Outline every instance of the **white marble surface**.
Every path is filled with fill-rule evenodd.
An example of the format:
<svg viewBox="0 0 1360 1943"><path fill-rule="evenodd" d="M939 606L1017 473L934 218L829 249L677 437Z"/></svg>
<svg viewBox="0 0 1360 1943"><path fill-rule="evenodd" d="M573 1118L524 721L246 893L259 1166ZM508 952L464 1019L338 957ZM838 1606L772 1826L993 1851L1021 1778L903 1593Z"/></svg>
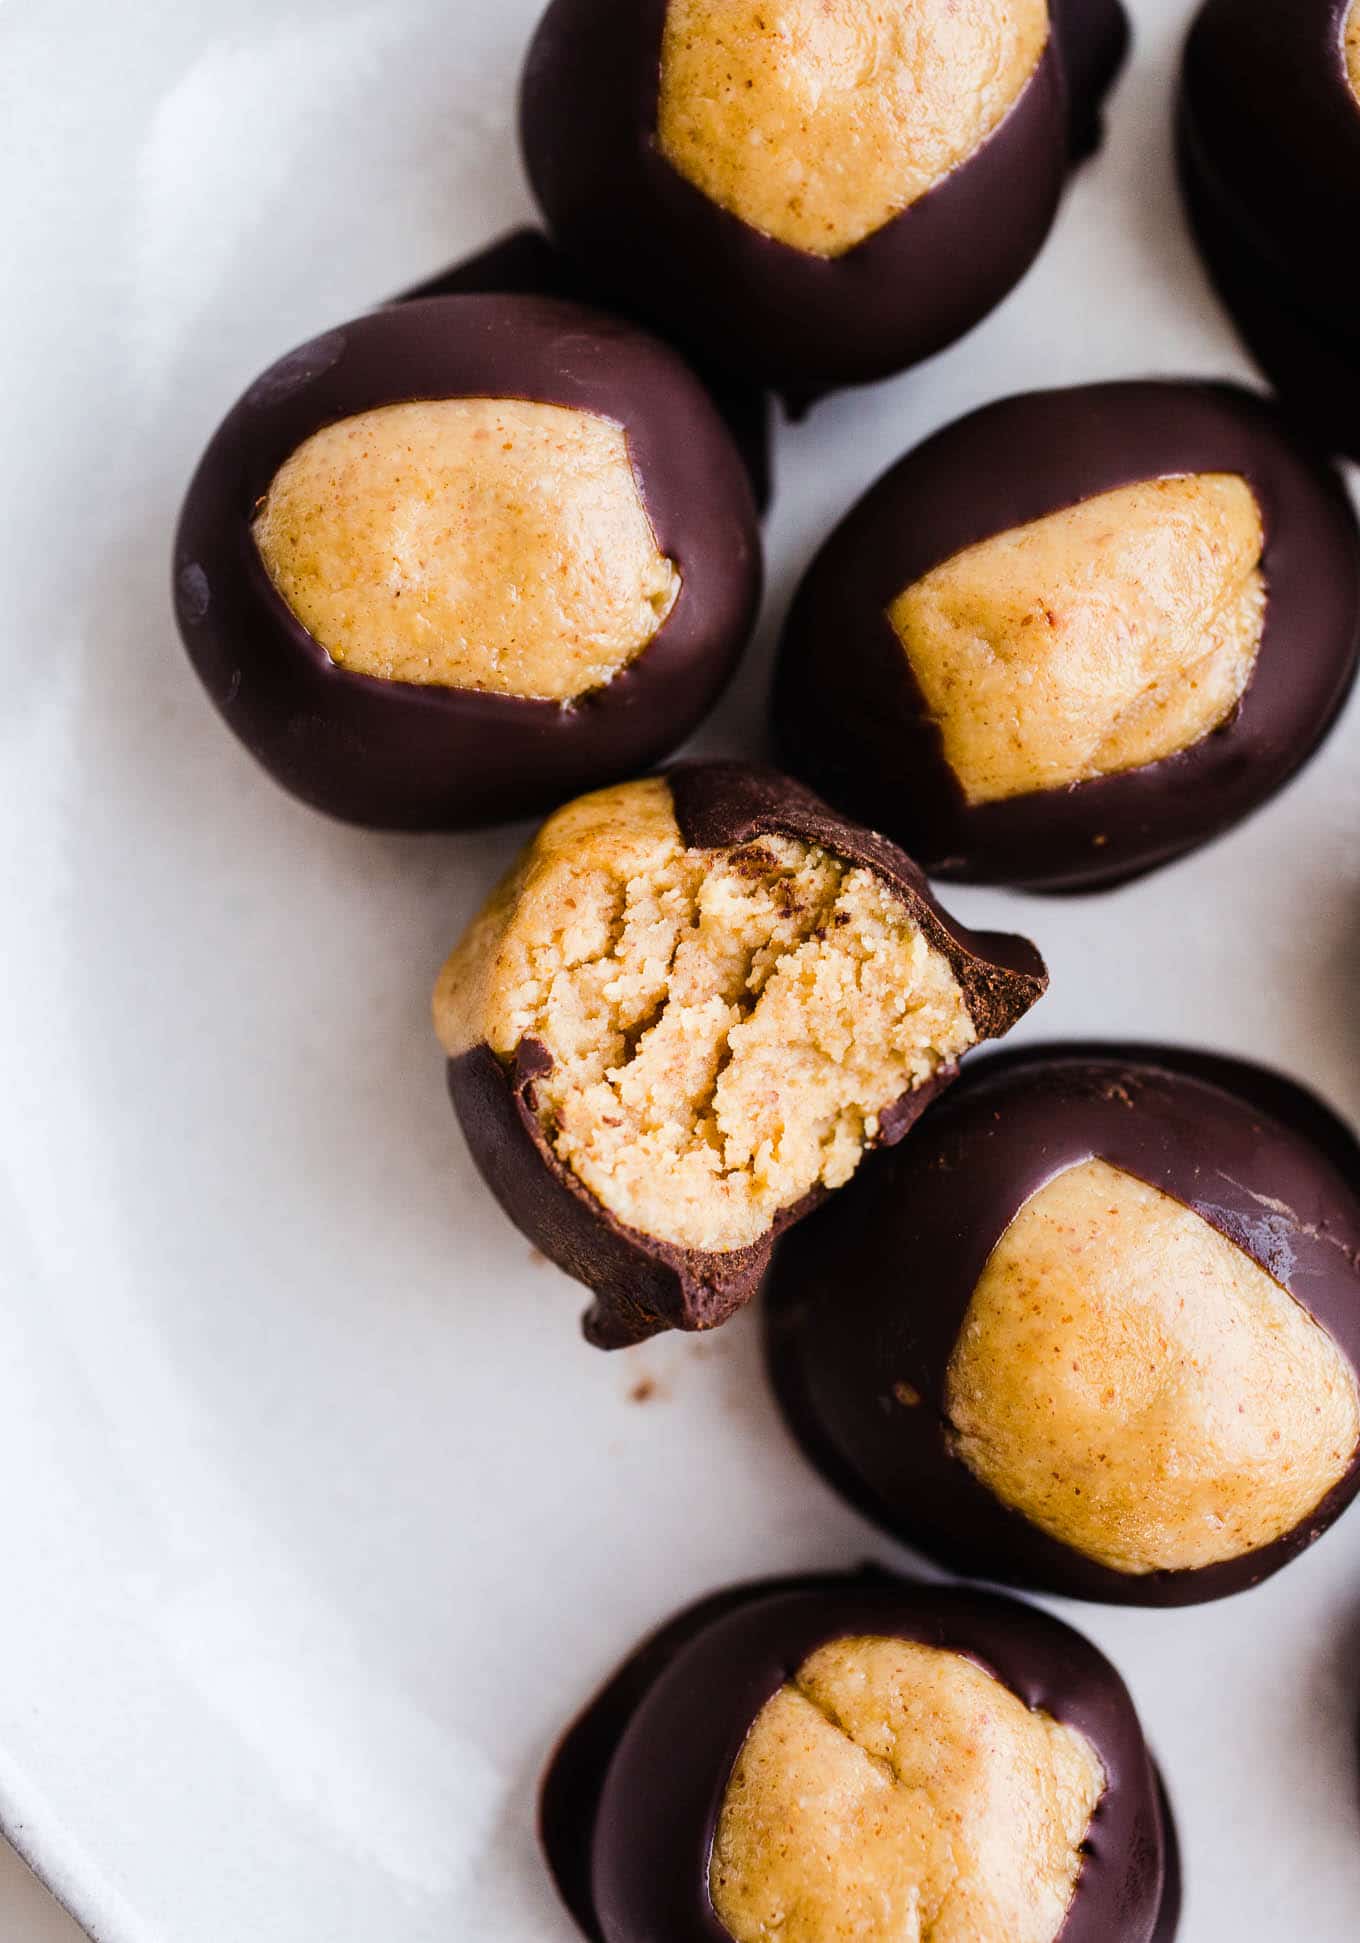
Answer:
<svg viewBox="0 0 1360 1943"><path fill-rule="evenodd" d="M6 1943L87 1943L85 1933L38 1882L12 1848L0 1840L0 1935Z"/></svg>
<svg viewBox="0 0 1360 1943"><path fill-rule="evenodd" d="M453 1123L427 1013L438 962L523 833L421 840L339 829L284 798L220 727L188 670L167 611L169 532L194 456L233 397L277 352L452 260L528 211L511 134L515 79L538 0L0 0L0 538L5 813L0 818L0 1475L6 1479L0 1641L0 1819L104 1943L573 1943L534 1852L533 1784L556 1729L644 1627L723 1580L878 1556L907 1565L797 1459L765 1394L751 1315L707 1343L675 1340L610 1360L580 1343L581 1292L538 1261L481 1190ZM1360 1702L1360 1511L1259 1593L1186 1613L1067 1609L1125 1671L1166 1771L1187 1850L1186 1943L1360 1937L1360 1843L1354 1725ZM822 406L781 437L766 625L701 747L758 747L773 635L802 564L854 495L906 447L967 408L1006 391L1118 374L1249 372L1193 258L1174 193L1168 125L1176 56L1192 0L1132 0L1139 41L1100 158L1080 176L1035 271L981 329L917 374ZM1028 1035L1170 1037L1273 1060L1360 1117L1360 704L1353 703L1324 753L1279 801L1215 846L1115 895L1053 904L982 892L950 899L966 919L1033 931L1054 974Z"/></svg>

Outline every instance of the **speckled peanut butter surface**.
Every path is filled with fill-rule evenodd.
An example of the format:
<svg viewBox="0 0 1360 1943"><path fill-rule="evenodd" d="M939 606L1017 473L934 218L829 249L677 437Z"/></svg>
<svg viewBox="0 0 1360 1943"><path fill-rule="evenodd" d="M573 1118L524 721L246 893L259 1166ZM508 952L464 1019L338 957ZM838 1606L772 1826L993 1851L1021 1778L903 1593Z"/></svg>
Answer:
<svg viewBox="0 0 1360 1943"><path fill-rule="evenodd" d="M1360 0L1354 0L1345 21L1343 41L1347 70L1352 90L1360 104Z"/></svg>
<svg viewBox="0 0 1360 1943"><path fill-rule="evenodd" d="M373 677L566 702L608 682L652 640L679 595L679 572L658 550L620 424L590 412L515 399L445 399L388 405L339 421L313 434L280 467L257 513L253 532L266 568L284 600L332 659L347 669Z"/></svg>
<svg viewBox="0 0 1360 1943"><path fill-rule="evenodd" d="M1184 1571L1232 1559L1270 1543L1302 1522L1350 1467L1360 1430L1355 1374L1330 1337L1252 1258L1185 1205L1099 1159L1059 1174L1027 1202L993 1250L974 1294L949 1367L945 1401L959 1456L985 1485L1048 1534L1119 1572Z"/></svg>
<svg viewBox="0 0 1360 1943"><path fill-rule="evenodd" d="M1232 475L1205 474L1144 482L1112 491L970 547L903 590L888 611L931 714L939 724L946 759L973 804L1063 787L1164 759L1195 744L1229 717L1250 681L1264 626L1266 590L1260 567L1264 539L1258 503L1244 480Z"/></svg>
<svg viewBox="0 0 1360 1943"><path fill-rule="evenodd" d="M1048 39L1046 0L670 0L663 37L659 115L660 147L673 166L708 197L752 227L801 251L832 257L849 250L910 205L974 152L1005 116L1031 77Z"/></svg>
<svg viewBox="0 0 1360 1943"><path fill-rule="evenodd" d="M975 1663L953 1652L892 1638L850 1636L816 1650L760 1712L741 1749L722 1803L711 1863L710 1886L714 1909L735 1943L1053 1943L1063 1925L1082 1862L1081 1846L1106 1781L1099 1759L1082 1735L1033 1710Z"/></svg>
<svg viewBox="0 0 1360 1943"><path fill-rule="evenodd" d="M877 875L800 840L772 835L731 849L686 849L664 780L651 780L594 793L554 814L452 955L435 992L436 1027L451 1057L483 1041L504 1058L532 1039L552 1053L553 1069L535 1085L536 1108L554 1152L617 1218L649 1236L682 1247L720 1252L750 1245L815 1186L840 1187L856 1169L881 1113L972 1044L978 1035L953 972Z"/></svg>

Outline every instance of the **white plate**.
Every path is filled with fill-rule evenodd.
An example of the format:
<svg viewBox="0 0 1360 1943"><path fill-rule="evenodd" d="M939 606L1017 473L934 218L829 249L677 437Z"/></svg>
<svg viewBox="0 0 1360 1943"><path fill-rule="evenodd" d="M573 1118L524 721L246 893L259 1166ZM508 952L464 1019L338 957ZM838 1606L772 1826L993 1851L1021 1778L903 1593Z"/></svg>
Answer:
<svg viewBox="0 0 1360 1943"><path fill-rule="evenodd" d="M672 1340L609 1360L577 1339L581 1292L532 1255L479 1188L448 1109L426 1006L436 965L518 838L401 839L340 829L288 801L219 727L174 641L165 587L170 527L189 468L224 407L274 353L478 244L527 209L512 142L512 90L536 0L10 0L0 8L4 624L3 1277L0 1305L0 1471L6 1480L0 1651L0 1820L102 1943L570 1943L533 1845L534 1780L557 1728L641 1630L709 1586L750 1573L892 1555L794 1456L766 1399L749 1316L708 1342ZM1170 1778L1188 1854L1187 1943L1360 1934L1360 1819L1354 1804L1360 1525L1350 1521L1263 1591L1198 1612L1075 1612L1128 1675ZM1278 1061L1360 1113L1360 714L1354 706L1324 754L1280 801L1210 851L1120 894L1070 904L959 895L964 915L1032 929L1049 953L1055 984L1031 1031L1180 1037ZM772 628L812 547L860 487L920 435L986 397L1039 383L1150 371L1246 372L1191 255L1172 188L1167 116L1185 0L1140 0L1137 56L1117 98L1108 149L1081 177L1036 271L972 339L905 381L827 403L781 441L767 629L702 746L741 750L758 734Z"/></svg>

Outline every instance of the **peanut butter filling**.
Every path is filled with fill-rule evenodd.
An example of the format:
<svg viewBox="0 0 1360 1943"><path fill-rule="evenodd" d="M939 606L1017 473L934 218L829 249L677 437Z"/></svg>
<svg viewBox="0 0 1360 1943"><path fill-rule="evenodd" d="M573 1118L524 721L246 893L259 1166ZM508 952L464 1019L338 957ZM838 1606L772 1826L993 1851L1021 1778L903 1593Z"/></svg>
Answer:
<svg viewBox="0 0 1360 1943"><path fill-rule="evenodd" d="M1130 1574L1198 1569L1240 1557L1278 1539L1303 1522L1350 1468L1360 1434L1356 1375L1328 1333L1248 1255L1190 1208L1098 1158L1065 1170L1026 1202L993 1250L973 1296L947 1372L946 1407L959 1457L995 1495L1051 1536L1111 1569Z"/></svg>
<svg viewBox="0 0 1360 1943"><path fill-rule="evenodd" d="M1082 1844L1106 1783L1099 1757L1081 1734L1025 1704L979 1665L953 1652L892 1638L850 1637L820 1647L762 1709L740 1751L722 1805L711 1861L710 1892L715 1912L735 1943L1054 1943L1063 1927L1082 1864Z"/></svg>
<svg viewBox="0 0 1360 1943"><path fill-rule="evenodd" d="M398 403L357 414L314 433L279 468L256 514L253 534L270 578L292 612L337 665L370 677L566 702L606 684L652 640L679 596L679 572L658 550L620 424L589 412L514 399L471 398Z"/></svg>
<svg viewBox="0 0 1360 1943"><path fill-rule="evenodd" d="M663 35L658 133L662 152L678 172L716 203L751 227L796 249L828 258L843 254L898 215L972 155L1005 117L1031 78L1049 37L1047 0L670 0Z"/></svg>
<svg viewBox="0 0 1360 1943"><path fill-rule="evenodd" d="M780 836L729 849L687 849L664 780L651 780L595 792L550 818L444 967L435 995L436 1028L451 1057L483 1042L507 1060L526 1039L545 1045L554 1064L534 1088L535 1110L555 1154L620 1222L676 1247L723 1252L751 1244L816 1187L838 1188L851 1177L885 1110L974 1043L977 1033L952 969L879 876L813 845Z"/></svg>
<svg viewBox="0 0 1360 1943"><path fill-rule="evenodd" d="M1065 787L1163 760L1196 744L1230 717L1250 682L1264 627L1266 588L1260 566L1265 540L1258 505L1246 481L1234 475L1205 474L1148 481L1112 491L970 547L905 589L888 609L928 708L940 729L946 759L972 804Z"/></svg>

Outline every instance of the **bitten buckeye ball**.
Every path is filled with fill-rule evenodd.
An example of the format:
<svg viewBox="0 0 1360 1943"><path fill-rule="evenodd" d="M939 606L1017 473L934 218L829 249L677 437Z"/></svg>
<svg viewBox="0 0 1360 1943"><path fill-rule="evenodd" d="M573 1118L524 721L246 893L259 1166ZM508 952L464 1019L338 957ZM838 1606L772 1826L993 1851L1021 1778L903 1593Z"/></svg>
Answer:
<svg viewBox="0 0 1360 1943"><path fill-rule="evenodd" d="M780 650L773 699L775 734L784 763L840 806L900 840L933 875L1055 891L1098 889L1167 862L1231 826L1277 790L1316 750L1348 694L1360 645L1360 535L1343 484L1262 398L1223 384L1116 383L1013 397L950 425L900 462L852 510L818 555L795 598Z"/></svg>
<svg viewBox="0 0 1360 1943"><path fill-rule="evenodd" d="M575 790L645 767L683 739L715 701L751 631L762 566L754 506L744 466L706 391L672 352L637 329L575 304L528 296L467 296L410 301L366 316L291 353L257 380L217 430L189 490L176 543L174 585L178 624L194 665L227 722L274 777L307 802L352 821L390 828L458 828L539 811Z"/></svg>
<svg viewBox="0 0 1360 1943"><path fill-rule="evenodd" d="M1360 231L1360 0L1209 0L1197 16L1186 46L1178 120L1181 179L1189 212L1206 266L1252 353L1277 389L1329 447L1360 459L1360 276L1354 242Z"/></svg>
<svg viewBox="0 0 1360 1943"><path fill-rule="evenodd" d="M998 1943L1171 1943L1180 1902L1173 1836L1132 1703L1113 1667L1077 1632L1012 1600L865 1574L738 1586L683 1613L635 1652L563 1741L543 1785L540 1822L547 1857L562 1897L592 1943L839 1943L895 1943L920 1936Z"/></svg>
<svg viewBox="0 0 1360 1943"><path fill-rule="evenodd" d="M1128 1604L1175 1605L1215 1598L1259 1583L1319 1536L1355 1496L1360 1435L1360 1148L1341 1122L1294 1084L1243 1062L1153 1048L1072 1048L1005 1054L977 1065L890 1164L819 1217L777 1261L768 1308L768 1342L776 1389L794 1432L829 1479L892 1532L961 1571L1062 1594Z"/></svg>
<svg viewBox="0 0 1360 1943"><path fill-rule="evenodd" d="M893 1145L951 1079L969 1047L1003 1033L1041 996L1047 977L1037 952L1022 938L967 933L940 911L916 867L893 846L841 819L788 779L733 763L706 763L592 794L562 809L547 822L448 960L435 991L435 1025L448 1057L453 1102L479 1169L509 1215L543 1252L596 1293L586 1332L600 1347L618 1347L668 1328L704 1329L722 1322L755 1292L776 1235L853 1175L867 1147Z"/></svg>
<svg viewBox="0 0 1360 1943"><path fill-rule="evenodd" d="M529 176L553 235L624 305L729 366L796 398L883 376L929 355L973 326L1021 277L1047 234L1073 154L1095 145L1100 102L1125 48L1126 24L1117 0L554 0L540 26L524 73L520 128Z"/></svg>

